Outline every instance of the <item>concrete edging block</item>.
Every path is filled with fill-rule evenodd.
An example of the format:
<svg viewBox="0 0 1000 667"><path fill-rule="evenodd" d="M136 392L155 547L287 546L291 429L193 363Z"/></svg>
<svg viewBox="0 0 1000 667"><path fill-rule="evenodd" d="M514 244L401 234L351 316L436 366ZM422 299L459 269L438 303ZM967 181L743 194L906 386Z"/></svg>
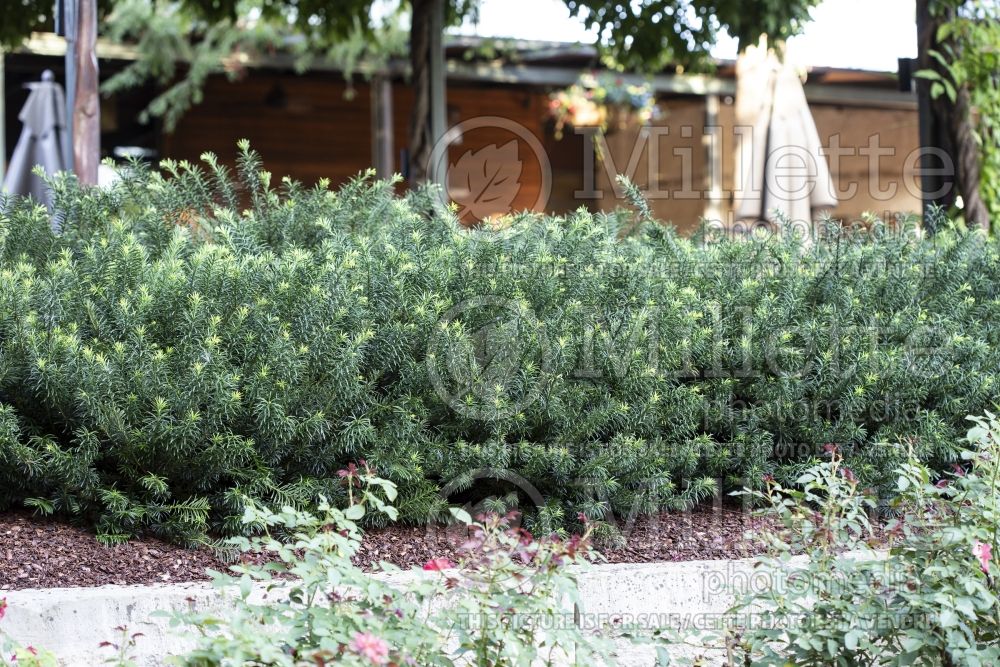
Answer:
<svg viewBox="0 0 1000 667"><path fill-rule="evenodd" d="M224 595L205 582L138 586L107 586L84 588L36 589L0 592L10 604L3 622L5 631L22 643L43 647L53 652L63 665L84 667L100 663L112 653L97 646L102 641L116 641L121 634L114 629L124 625L131 632L143 632L134 653L139 665L160 665L165 656L185 651L192 643L170 629L166 613L195 609L203 610L226 604ZM578 573L580 604L577 610L567 608L566 614L576 613L583 627L632 626L644 629L668 626L698 630L725 620L727 611L735 601L734 590L758 590L771 584L766 578L755 582L754 559L671 562L629 565L612 564L589 566ZM651 664L652 650L623 646L623 652L614 659L618 665ZM374 575L404 589L420 573L404 572ZM792 569L805 560L798 556L788 563ZM252 597L263 596L264 588L259 585Z"/></svg>

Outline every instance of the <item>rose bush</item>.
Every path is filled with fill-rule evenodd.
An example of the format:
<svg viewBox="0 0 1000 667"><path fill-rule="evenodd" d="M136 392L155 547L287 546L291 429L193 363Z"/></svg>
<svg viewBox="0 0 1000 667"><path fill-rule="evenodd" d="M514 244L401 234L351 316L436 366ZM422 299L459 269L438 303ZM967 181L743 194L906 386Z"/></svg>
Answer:
<svg viewBox="0 0 1000 667"><path fill-rule="evenodd" d="M807 471L798 481L800 488L787 488L772 480L764 491L748 492L782 520L785 530L767 536L773 553L759 562L771 585L766 591L746 592L732 613L737 630L724 639L732 665L956 665L986 667L1000 663L1000 568L993 558L1000 536L1000 422L990 413L974 420L961 461L949 474L937 474L912 455L899 470L893 518L877 536L868 517L876 501L859 483L834 447L829 461ZM806 559L804 564L792 560L796 556Z"/></svg>
<svg viewBox="0 0 1000 667"><path fill-rule="evenodd" d="M538 539L510 524L511 517L485 516L475 523L459 509L453 512L464 539L460 563L437 557L411 573L383 563L381 576L370 576L351 563L362 538L356 522L370 512L393 513L394 486L367 470L357 474L358 494L353 504L343 511L322 503L318 516L288 507L276 513L263 508L247 508L245 520L265 532L263 537L233 539L242 552L268 555L267 565L236 565L234 575L216 574L215 583L231 600L224 610L174 616L173 623L178 630L197 635L197 648L178 658L180 664L200 667L247 664L285 666L339 664L348 665L504 665L614 664L615 646L609 639L576 627L573 610L577 594L574 570L594 559L587 532L568 540L553 538ZM253 591L266 588L263 597Z"/></svg>

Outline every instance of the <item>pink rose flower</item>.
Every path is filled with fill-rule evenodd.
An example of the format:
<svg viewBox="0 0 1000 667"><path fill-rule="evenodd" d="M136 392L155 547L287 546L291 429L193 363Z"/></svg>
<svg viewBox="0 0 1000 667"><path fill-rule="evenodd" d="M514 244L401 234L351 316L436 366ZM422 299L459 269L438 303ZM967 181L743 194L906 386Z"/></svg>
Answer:
<svg viewBox="0 0 1000 667"><path fill-rule="evenodd" d="M388 662L389 647L386 641L370 633L362 633L360 632L355 634L348 646L351 650L370 661L374 665L382 665Z"/></svg>
<svg viewBox="0 0 1000 667"><path fill-rule="evenodd" d="M979 542L977 541L973 547L972 550L973 555L980 561L980 567L984 573L988 573L989 569L989 564L992 558L992 549L990 544Z"/></svg>
<svg viewBox="0 0 1000 667"><path fill-rule="evenodd" d="M448 569L452 569L456 567L449 559L441 557L432 559L426 562L423 566L423 571L440 571Z"/></svg>

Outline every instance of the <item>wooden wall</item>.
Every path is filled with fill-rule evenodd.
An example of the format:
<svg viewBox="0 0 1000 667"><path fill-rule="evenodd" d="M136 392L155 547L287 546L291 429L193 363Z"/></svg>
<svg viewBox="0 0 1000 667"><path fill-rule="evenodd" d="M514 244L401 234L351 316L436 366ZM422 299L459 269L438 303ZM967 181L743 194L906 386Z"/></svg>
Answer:
<svg viewBox="0 0 1000 667"><path fill-rule="evenodd" d="M320 73L298 76L283 72L255 71L234 84L219 76L208 81L203 102L184 115L175 133L162 137L162 155L196 161L205 150L216 152L224 162L233 163L238 139L247 138L261 154L276 180L285 174L309 184L324 176L338 185L372 164L371 102L369 86L361 80L350 90L338 73ZM577 196L586 181L583 171L587 145L570 130L557 142L546 114L548 92L521 86L450 83L448 89L448 125L453 126L487 115L506 120L469 130L449 149L450 189L461 200L465 183L455 167L466 153L481 157L480 151L514 142L518 151L494 152L491 167L517 176L517 190L509 206L515 210L533 207L540 197L543 169L551 170L551 194L542 207L554 212L564 212L583 206L608 210L620 205L605 165L596 162L594 183L604 194L598 198ZM881 158L873 187L868 182L868 158L860 153L843 159L833 175L841 190L854 183L858 190L839 204L835 215L854 220L864 211L919 211L920 202L911 168L905 169L907 156L918 147L917 111L814 104L813 113L824 146L837 134L841 145L861 150L877 132L881 146L891 148L896 155ZM661 100L664 116L654 123L668 131L658 136L659 164L655 170L649 166L649 143L640 150L632 177L639 185L655 193L650 203L656 215L686 231L694 229L709 207L706 188L705 99L698 97L675 97ZM721 213L729 215L734 177L735 145L733 105L725 101L720 105L722 186ZM393 86L395 170L403 171L402 150L407 147L413 95L402 81ZM608 153L617 170L624 172L636 144L637 130L618 131L608 137ZM510 130L515 126L535 137L545 150L542 161L529 143ZM891 181L899 181L894 193L879 200L874 185L886 189Z"/></svg>
<svg viewBox="0 0 1000 667"><path fill-rule="evenodd" d="M472 193L468 192L467 167L484 164L484 158L491 174L495 172L514 179L500 184L498 193L503 202L510 201L509 210L521 210L535 207L541 189L544 164L524 135L534 136L540 144L545 136L547 96L521 87L449 84L447 88L447 126L466 130L454 134L448 155L449 190L458 201L478 197L484 179L472 177ZM397 84L393 89L394 127L397 161L395 169L401 173L404 167L398 160L408 144L413 97L410 88ZM475 219L465 207L459 208L466 213L462 219L471 224ZM502 149L515 141L516 152ZM504 214L509 208L501 205L495 212ZM485 193L479 197L480 204L492 194ZM503 120L485 120L492 117Z"/></svg>
<svg viewBox="0 0 1000 667"><path fill-rule="evenodd" d="M911 157L919 148L918 118L916 110L861 108L843 105L813 104L811 108L823 147L838 145L853 154L841 157L838 164L832 164L832 178L840 199L832 216L848 221L856 221L867 211L887 218L896 212L919 213L921 209L919 184L914 172L915 162ZM660 100L665 116L652 124L668 127L668 134L659 137L659 169L653 174L648 167L648 147L641 150L633 181L651 193L649 202L657 218L674 223L682 233L693 231L710 209L706 154L705 99L697 97ZM724 100L719 106L717 139L721 156L721 185L720 218L732 223L732 203L736 174L736 138L734 105ZM608 139L612 160L619 171L625 171L629 155L639 141L637 128L612 134ZM598 204L608 211L623 202L614 194L604 169L599 169L598 180L606 194ZM865 154L873 151L870 145L892 153L875 159Z"/></svg>
<svg viewBox="0 0 1000 667"><path fill-rule="evenodd" d="M841 157L839 167L833 177L842 194L834 216L855 222L866 210L887 217L894 212L922 212L919 179L914 171L916 165L915 156L919 148L919 122L916 110L881 109L828 105L812 105L812 111L822 143L826 146L834 145L833 136L838 135L837 144L855 151L854 155ZM870 142L893 152L877 158L865 156Z"/></svg>
<svg viewBox="0 0 1000 667"><path fill-rule="evenodd" d="M597 182L604 195L598 203L603 210L612 210L626 204L619 189L612 182L612 174L623 173L644 191L654 214L658 219L672 223L681 231L688 232L696 228L708 205L705 189L706 167L706 149L704 145L704 100L696 97L676 97L661 100L659 104L662 116L649 124L660 129L642 138L640 129L634 126L613 131L606 139L608 156L598 168ZM657 159L650 164L650 150L657 150Z"/></svg>
<svg viewBox="0 0 1000 667"><path fill-rule="evenodd" d="M918 118L916 109L908 110L823 104L810 104L822 147L829 148L839 144L843 149L854 151L854 155L841 157L839 165L827 158L836 192L840 193L838 205L831 214L836 218L848 221L857 221L865 211L889 217L893 212L921 212L921 200L912 167L905 168L906 157L919 148ZM736 161L735 106L723 103L720 107L719 122L722 127L723 157L724 213L731 213L732 191L735 184ZM876 167L869 173L869 159L863 154L875 134L879 144L892 150L894 154L872 163ZM878 195L878 190L889 191L891 182L899 184L890 194Z"/></svg>
<svg viewBox="0 0 1000 667"><path fill-rule="evenodd" d="M174 133L163 135L162 151L164 157L197 161L203 151L215 152L223 162L233 165L237 151L236 142L245 137L263 157L266 168L273 173L275 181L286 175L311 184L327 176L335 183L344 182L371 165L370 97L367 85L357 85L353 99L344 96L347 88L342 75L318 73L300 77L281 72L270 73L258 71L233 84L220 76L209 79L204 92L204 101L185 114Z"/></svg>

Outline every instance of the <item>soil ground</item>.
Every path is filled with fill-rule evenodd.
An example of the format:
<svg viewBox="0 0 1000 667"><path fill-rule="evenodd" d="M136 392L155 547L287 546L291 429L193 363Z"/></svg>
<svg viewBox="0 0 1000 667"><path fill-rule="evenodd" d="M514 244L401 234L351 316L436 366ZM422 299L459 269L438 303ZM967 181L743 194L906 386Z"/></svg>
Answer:
<svg viewBox="0 0 1000 667"><path fill-rule="evenodd" d="M134 539L126 544L106 548L97 542L92 531L57 519L38 518L27 511L0 512L0 591L18 589L183 582L207 580L206 568L225 570L228 566L207 548L188 549L150 537ZM617 546L603 546L600 550L604 558L610 563L636 563L749 557L761 551L760 542L747 535L766 528L764 521L734 509L699 507L690 512L646 516L620 526L624 540ZM457 560L456 547L461 541L452 531L420 526L393 525L367 532L356 562L364 568L376 568L382 560L402 567L420 566L432 558L445 557Z"/></svg>

